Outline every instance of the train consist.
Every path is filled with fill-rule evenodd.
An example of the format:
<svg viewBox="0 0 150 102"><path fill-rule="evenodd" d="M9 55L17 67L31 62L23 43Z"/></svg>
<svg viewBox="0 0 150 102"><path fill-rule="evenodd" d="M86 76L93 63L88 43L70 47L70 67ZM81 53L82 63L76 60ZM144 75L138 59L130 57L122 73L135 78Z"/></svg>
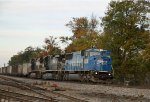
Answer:
<svg viewBox="0 0 150 102"><path fill-rule="evenodd" d="M112 60L110 56L110 51L106 50L91 48L93 49L88 49L74 52L65 54L57 55L50 55L36 59L31 59L31 62L29 63L25 63L21 65L17 65L4 67L0 68L0 73L3 74L11 75L16 76L25 76L35 78L49 79L60 80L72 80L89 81L96 82L100 80L104 80L111 79L113 78L112 71Z"/></svg>

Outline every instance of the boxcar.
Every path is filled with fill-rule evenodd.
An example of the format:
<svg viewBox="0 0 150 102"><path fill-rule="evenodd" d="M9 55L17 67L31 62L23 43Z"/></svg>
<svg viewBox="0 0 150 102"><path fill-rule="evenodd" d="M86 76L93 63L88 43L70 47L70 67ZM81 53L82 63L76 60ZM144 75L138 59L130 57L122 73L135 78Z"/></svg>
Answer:
<svg viewBox="0 0 150 102"><path fill-rule="evenodd" d="M18 74L18 65L14 65L13 64L12 69L11 75L17 76Z"/></svg>
<svg viewBox="0 0 150 102"><path fill-rule="evenodd" d="M31 67L30 63L24 63L22 66L22 71L21 75L23 76L27 76L30 71L31 73Z"/></svg>
<svg viewBox="0 0 150 102"><path fill-rule="evenodd" d="M19 66L18 64L17 75L18 76L22 76L23 65L22 67L21 63Z"/></svg>
<svg viewBox="0 0 150 102"><path fill-rule="evenodd" d="M2 67L2 73L5 74L6 74L6 67Z"/></svg>
<svg viewBox="0 0 150 102"><path fill-rule="evenodd" d="M0 69L0 75L2 72L1 67Z"/></svg>
<svg viewBox="0 0 150 102"><path fill-rule="evenodd" d="M27 73L31 72L32 70L31 69L31 65L32 64L28 63L27 68Z"/></svg>
<svg viewBox="0 0 150 102"><path fill-rule="evenodd" d="M12 67L13 66L7 66L6 71L7 75L11 75Z"/></svg>

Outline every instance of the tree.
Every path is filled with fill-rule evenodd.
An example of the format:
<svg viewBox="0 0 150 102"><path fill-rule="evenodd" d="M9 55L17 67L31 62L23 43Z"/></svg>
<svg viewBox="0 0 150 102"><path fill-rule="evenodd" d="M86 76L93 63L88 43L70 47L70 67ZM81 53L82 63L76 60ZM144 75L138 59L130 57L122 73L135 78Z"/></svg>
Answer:
<svg viewBox="0 0 150 102"><path fill-rule="evenodd" d="M39 56L41 51L43 50L41 49L37 47L38 48L34 48L30 46L28 47L23 51L18 52L16 55L12 56L8 64L10 65L14 65L26 63L29 63L32 58L37 58L41 56Z"/></svg>
<svg viewBox="0 0 150 102"><path fill-rule="evenodd" d="M122 75L124 76L130 73L133 74L137 73L136 72L136 70L135 66L137 66L136 60L136 56L138 56L141 51L146 47L146 45L149 41L149 31L146 29L150 26L147 24L149 18L147 16L147 12L148 14L150 8L149 7L150 2L146 1L142 1L132 0L134 1L128 0L124 0L122 1L111 1L110 3L107 11L105 17L102 18L102 25L104 28L104 32L102 36L102 42L103 48L110 49L112 52L113 61L113 65L115 69L116 76L121 77Z"/></svg>
<svg viewBox="0 0 150 102"><path fill-rule="evenodd" d="M46 46L44 46L45 50L46 50L47 54L53 54L51 55L56 54L60 54L61 52L61 50L58 46L58 42L56 40L58 39L56 37L50 36L48 37L50 38L45 38L45 42Z"/></svg>
<svg viewBox="0 0 150 102"><path fill-rule="evenodd" d="M96 41L99 36L99 31L97 30L99 22L98 21L93 15L90 19L90 20L86 17L72 18L74 19L67 24L65 25L70 28L73 34L73 35L70 39L69 37L69 41L71 38L72 42L66 49L67 52L75 51L80 50L87 49L85 48L90 48L97 45L95 44L97 43Z"/></svg>
<svg viewBox="0 0 150 102"><path fill-rule="evenodd" d="M139 62L141 63L142 60L141 68L142 66L145 70L146 68L146 72L150 72L150 43L148 43L146 47L142 52L139 58L141 60Z"/></svg>

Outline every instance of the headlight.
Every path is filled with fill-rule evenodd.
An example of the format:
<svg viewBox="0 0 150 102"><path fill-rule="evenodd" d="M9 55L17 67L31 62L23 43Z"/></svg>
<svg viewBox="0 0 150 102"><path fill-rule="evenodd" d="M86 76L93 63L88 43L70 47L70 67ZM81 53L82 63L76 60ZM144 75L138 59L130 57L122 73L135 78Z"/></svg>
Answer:
<svg viewBox="0 0 150 102"><path fill-rule="evenodd" d="M96 71L95 74L98 74Z"/></svg>
<svg viewBox="0 0 150 102"><path fill-rule="evenodd" d="M108 75L111 76L110 72Z"/></svg>

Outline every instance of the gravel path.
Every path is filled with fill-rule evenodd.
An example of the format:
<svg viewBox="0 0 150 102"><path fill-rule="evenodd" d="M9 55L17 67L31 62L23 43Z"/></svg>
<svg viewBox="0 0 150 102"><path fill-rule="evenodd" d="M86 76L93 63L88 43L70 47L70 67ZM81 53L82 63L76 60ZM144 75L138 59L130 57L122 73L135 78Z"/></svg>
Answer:
<svg viewBox="0 0 150 102"><path fill-rule="evenodd" d="M54 82L54 83L63 88L65 88L69 90L69 89L71 90L65 93L68 94L73 94L77 96L75 97L80 97L84 99L89 101L90 102L150 102L150 89L140 89L134 88L118 87L113 86L99 85L89 85L78 83L59 82ZM71 93L72 92L74 93Z"/></svg>
<svg viewBox="0 0 150 102"><path fill-rule="evenodd" d="M80 84L68 83L70 84L63 82L54 82L57 83L59 86L59 83L61 87L68 88L76 90L84 91L89 92L95 92L100 93L111 94L119 96L124 96L122 95L129 96L139 97L139 96L150 99L150 89L140 89L134 88L118 87L111 86L99 85L92 85Z"/></svg>

